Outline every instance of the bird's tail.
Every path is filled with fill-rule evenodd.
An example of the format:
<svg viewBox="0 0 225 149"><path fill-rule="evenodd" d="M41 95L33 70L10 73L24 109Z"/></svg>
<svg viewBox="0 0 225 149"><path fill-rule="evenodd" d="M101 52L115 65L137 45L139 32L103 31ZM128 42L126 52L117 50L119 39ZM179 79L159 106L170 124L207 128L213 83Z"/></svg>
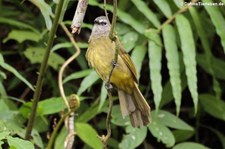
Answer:
<svg viewBox="0 0 225 149"><path fill-rule="evenodd" d="M129 115L131 123L133 127L140 127L146 125L150 123L150 107L143 96L137 86L136 83L132 94L129 94L123 91L118 89L118 92L120 103L121 112L123 117Z"/></svg>

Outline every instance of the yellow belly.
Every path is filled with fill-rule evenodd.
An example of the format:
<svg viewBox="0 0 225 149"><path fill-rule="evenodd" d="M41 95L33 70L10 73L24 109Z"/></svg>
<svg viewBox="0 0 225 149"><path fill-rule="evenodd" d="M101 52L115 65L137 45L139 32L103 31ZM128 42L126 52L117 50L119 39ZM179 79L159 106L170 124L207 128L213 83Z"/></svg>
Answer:
<svg viewBox="0 0 225 149"><path fill-rule="evenodd" d="M86 54L86 57L89 63L96 71L101 78L101 79L106 80L109 75L109 73L112 68L112 62L114 58L115 51L115 47L114 43L108 38L104 37L103 38L99 38L94 40L93 39L90 41L88 50ZM131 72L123 61L123 60L119 55L118 58L116 66L114 69L110 79L110 82L116 86L116 87L125 91L128 93L131 93L134 86L134 80L133 80Z"/></svg>

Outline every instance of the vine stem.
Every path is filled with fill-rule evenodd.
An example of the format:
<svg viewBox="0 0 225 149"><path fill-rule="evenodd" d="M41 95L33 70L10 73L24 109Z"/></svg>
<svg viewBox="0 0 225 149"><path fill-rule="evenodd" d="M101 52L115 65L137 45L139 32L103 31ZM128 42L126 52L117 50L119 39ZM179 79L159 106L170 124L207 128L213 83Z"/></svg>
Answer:
<svg viewBox="0 0 225 149"><path fill-rule="evenodd" d="M58 84L60 92L61 95L68 109L68 111L71 111L71 106L68 102L66 97L65 94L63 86L62 77L63 79L63 74L65 69L69 64L70 63L80 54L80 49L72 35L67 28L63 22L61 22L60 25L63 29L69 38L73 46L76 50L76 52L68 59L64 63L60 69L58 79ZM65 141L66 147L64 148L68 149L72 148L73 144L75 140L75 136L74 121L74 117L75 113L73 111L69 116L68 114L69 118L67 120L68 126L67 128L69 133L66 140Z"/></svg>
<svg viewBox="0 0 225 149"><path fill-rule="evenodd" d="M118 41L117 41L118 39L116 35L114 30L116 22L117 14L117 0L113 0L113 7L114 5L113 15L112 24L110 30L109 37L112 41L116 43L115 53L113 62L112 67L108 75L106 82L106 87L109 100L109 109L107 115L106 121L106 125L107 133L105 137L105 135L99 136L103 144L103 149L106 149L107 147L108 141L111 135L111 128L110 124L112 109L113 105L113 101L112 97L111 88L110 79L113 71L116 65L118 57L118 49L119 51ZM105 14L109 22L108 16L106 8L106 0L104 0Z"/></svg>
<svg viewBox="0 0 225 149"><path fill-rule="evenodd" d="M31 134L33 127L36 115L37 110L38 102L39 101L42 89L44 76L47 69L48 61L50 55L50 51L52 47L54 40L54 38L58 25L59 18L62 10L63 2L65 1L61 0L60 0L58 4L57 4L55 17L54 20L53 25L50 31L48 40L47 45L45 52L44 58L43 58L39 72L38 78L36 84L36 88L33 97L33 102L30 116L28 122L26 130L25 139L29 139L31 138Z"/></svg>

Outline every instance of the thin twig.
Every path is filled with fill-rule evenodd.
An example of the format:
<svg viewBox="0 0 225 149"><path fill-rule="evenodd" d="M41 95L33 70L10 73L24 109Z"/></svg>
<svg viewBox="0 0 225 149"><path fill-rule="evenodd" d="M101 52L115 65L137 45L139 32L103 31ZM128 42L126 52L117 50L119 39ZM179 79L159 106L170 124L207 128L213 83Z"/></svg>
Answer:
<svg viewBox="0 0 225 149"><path fill-rule="evenodd" d="M60 0L56 8L56 12L54 20L53 25L50 31L45 54L42 62L41 65L37 81L36 86L36 88L33 97L33 101L31 113L28 122L25 137L25 139L30 139L32 130L33 128L34 122L36 115L37 108L38 102L40 97L43 84L44 75L47 69L48 60L50 55L50 51L52 47L54 39L55 34L58 26L58 23L62 8L63 4L63 0Z"/></svg>
<svg viewBox="0 0 225 149"><path fill-rule="evenodd" d="M173 23L173 21L176 17L178 15L187 11L191 6L192 5L186 5L184 6L180 9L174 14L163 23L163 24L158 27L158 32L161 32L162 28L167 24L170 24L172 21ZM193 0L189 3L195 3L199 0ZM146 30L148 31L152 30L150 29Z"/></svg>
<svg viewBox="0 0 225 149"><path fill-rule="evenodd" d="M52 149L52 146L56 137L58 131L60 127L66 118L73 112L75 111L72 110L63 115L63 117L61 117L61 118L54 129L49 141L47 145L47 149Z"/></svg>

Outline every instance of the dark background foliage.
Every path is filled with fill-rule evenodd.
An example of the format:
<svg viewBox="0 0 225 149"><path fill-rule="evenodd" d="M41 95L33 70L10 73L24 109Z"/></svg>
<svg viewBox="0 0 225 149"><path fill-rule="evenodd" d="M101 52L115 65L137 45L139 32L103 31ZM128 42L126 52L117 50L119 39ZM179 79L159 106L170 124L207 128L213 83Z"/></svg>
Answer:
<svg viewBox="0 0 225 149"><path fill-rule="evenodd" d="M120 114L116 92L114 96L114 103L112 117L112 136L109 142L109 148L172 148L176 149L191 148L201 149L206 148L225 148L225 132L224 128L225 112L224 94L225 82L225 4L225 0L204 0L200 3L211 3L209 6L196 6L186 9L186 3L181 0L148 0L144 1L128 0L118 0L118 18L116 29L120 39L135 63L138 71L140 88L152 109L152 122L149 126L138 129L131 128L128 118L123 119ZM0 145L4 148L11 146L18 148L19 144L23 144L27 148L33 148L32 142L36 148L45 148L49 138L62 112L66 107L59 93L57 78L60 66L76 51L61 26L58 27L49 62L49 66L46 73L33 133L33 141L29 142L23 140L28 118L31 108L31 102L39 68L44 54L49 31L54 17L57 0L53 1L41 1L0 0L0 37L1 41L0 48ZM76 138L74 145L77 148L101 148L101 141L95 136L106 133L105 122L108 106L107 94L103 83L92 69L90 69L85 58L86 51L93 21L97 17L104 14L103 1L90 0L80 35L73 36L81 49L80 55L69 66L64 74L64 86L66 95L77 94L81 101L81 106L76 112L75 120ZM67 1L68 5L63 18L63 22L69 29L78 1ZM64 125L57 134L54 149L63 148L63 143L67 132ZM112 1L107 1L108 5L109 18L112 18ZM212 3L220 4L220 6L213 6Z"/></svg>

